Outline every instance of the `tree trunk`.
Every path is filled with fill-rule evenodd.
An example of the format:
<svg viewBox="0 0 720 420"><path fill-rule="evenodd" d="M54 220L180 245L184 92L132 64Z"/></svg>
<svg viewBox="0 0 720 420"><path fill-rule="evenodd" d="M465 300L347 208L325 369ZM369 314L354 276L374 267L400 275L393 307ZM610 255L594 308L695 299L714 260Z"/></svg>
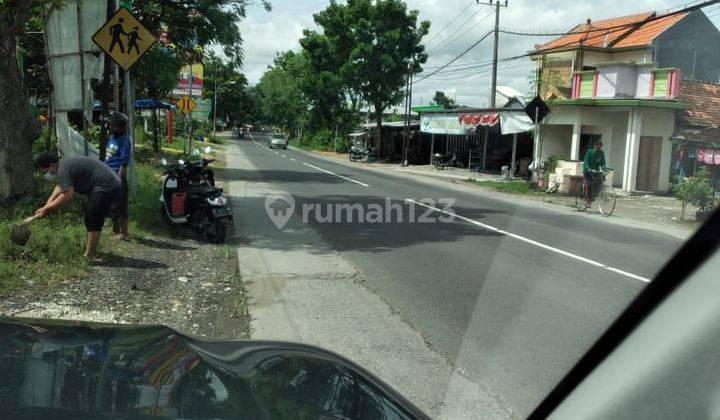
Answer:
<svg viewBox="0 0 720 420"><path fill-rule="evenodd" d="M379 160L382 156L383 150L382 123L383 111L382 106L375 104L375 111L377 131L376 151L376 155Z"/></svg>
<svg viewBox="0 0 720 420"><path fill-rule="evenodd" d="M32 143L40 133L39 126L29 111L26 97L24 93L16 58L16 47L15 38L13 34L0 33L0 102L3 106L3 115L0 119L0 202L25 194L32 188Z"/></svg>
<svg viewBox="0 0 720 420"><path fill-rule="evenodd" d="M152 113L153 136L153 151L157 157L158 154L159 156L160 148L158 133L158 123L157 108L153 108Z"/></svg>

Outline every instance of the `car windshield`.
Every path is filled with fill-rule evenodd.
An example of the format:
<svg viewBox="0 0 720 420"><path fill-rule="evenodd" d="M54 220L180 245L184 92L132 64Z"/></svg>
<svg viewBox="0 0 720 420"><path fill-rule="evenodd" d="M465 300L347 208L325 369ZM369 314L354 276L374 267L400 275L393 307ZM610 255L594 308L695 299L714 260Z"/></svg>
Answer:
<svg viewBox="0 0 720 420"><path fill-rule="evenodd" d="M713 2L664 0L583 2L372 0L237 0L164 2L149 0L113 2L4 2L0 3L3 103L0 140L0 315L34 319L62 319L132 325L161 324L203 339L279 340L315 345L343 355L379 377L433 418L521 418L528 415L717 207L720 184L720 7ZM34 402L73 397L55 389ZM35 362L57 360L46 353Z"/></svg>

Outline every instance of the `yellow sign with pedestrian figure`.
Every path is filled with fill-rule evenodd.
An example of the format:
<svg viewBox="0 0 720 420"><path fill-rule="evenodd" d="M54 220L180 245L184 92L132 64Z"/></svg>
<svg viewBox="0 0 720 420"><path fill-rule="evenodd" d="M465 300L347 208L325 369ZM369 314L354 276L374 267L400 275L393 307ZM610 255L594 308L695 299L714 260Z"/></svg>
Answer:
<svg viewBox="0 0 720 420"><path fill-rule="evenodd" d="M181 110L183 113L187 114L193 111L196 107L196 102L191 98L187 95L184 95L176 104L177 108Z"/></svg>
<svg viewBox="0 0 720 420"><path fill-rule="evenodd" d="M121 6L115 13L95 34L92 38L95 43L124 70L129 70L137 61L156 41L155 36L149 32L129 10Z"/></svg>

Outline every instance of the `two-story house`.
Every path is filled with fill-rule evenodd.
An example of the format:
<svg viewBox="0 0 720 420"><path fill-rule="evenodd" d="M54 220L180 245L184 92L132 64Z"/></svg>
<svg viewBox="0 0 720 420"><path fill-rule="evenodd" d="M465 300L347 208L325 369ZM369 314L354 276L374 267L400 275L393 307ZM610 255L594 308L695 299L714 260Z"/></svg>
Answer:
<svg viewBox="0 0 720 420"><path fill-rule="evenodd" d="M671 139L675 131L676 113L688 106L677 98L683 78L716 81L720 78L720 33L701 10L688 13L673 13L661 15L652 12L598 21L591 20L570 30L567 35L537 46L532 57L537 65L538 93L551 104L551 112L542 125L535 159L542 161L556 154L572 160L580 160L595 138L603 141L607 160L614 169L613 185L626 191L668 191L672 153Z"/></svg>

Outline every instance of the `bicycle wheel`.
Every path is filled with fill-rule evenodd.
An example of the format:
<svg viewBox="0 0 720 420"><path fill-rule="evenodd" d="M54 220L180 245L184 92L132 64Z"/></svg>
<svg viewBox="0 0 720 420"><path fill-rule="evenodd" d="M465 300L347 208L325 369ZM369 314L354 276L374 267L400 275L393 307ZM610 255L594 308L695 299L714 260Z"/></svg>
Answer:
<svg viewBox="0 0 720 420"><path fill-rule="evenodd" d="M611 186L605 185L599 195L598 200L599 206L599 210L602 216L607 217L611 216L614 211L616 203L616 196L614 190Z"/></svg>
<svg viewBox="0 0 720 420"><path fill-rule="evenodd" d="M575 195L575 204L577 211L584 212L587 208L585 201L585 188L587 184L584 181L580 183L578 190Z"/></svg>

